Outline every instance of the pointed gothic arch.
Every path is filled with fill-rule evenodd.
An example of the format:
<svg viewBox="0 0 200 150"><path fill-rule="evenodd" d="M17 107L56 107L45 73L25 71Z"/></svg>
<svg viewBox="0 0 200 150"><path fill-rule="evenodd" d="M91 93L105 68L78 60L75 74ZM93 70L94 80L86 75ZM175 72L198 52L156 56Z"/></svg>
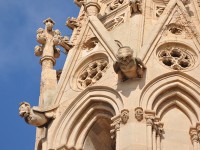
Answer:
<svg viewBox="0 0 200 150"><path fill-rule="evenodd" d="M56 146L56 148L66 146L68 150L69 149L83 149L85 139L93 125L98 121L98 119L110 120L111 122L111 118L117 115L119 115L124 106L123 101L119 93L112 89L108 87L98 86L92 86L94 87L89 87L84 90L73 102L63 114L57 124L57 129L54 133L54 139L52 139L52 145Z"/></svg>
<svg viewBox="0 0 200 150"><path fill-rule="evenodd" d="M192 125L195 125L198 120L199 120L200 116L199 110L200 104L199 97L200 93L199 92L200 88L197 83L199 82L184 73L176 72L171 72L173 73L168 73L156 78L147 85L144 89L140 98L140 103L139 105L148 110L152 110L156 112L157 117L162 117L163 115L169 107L176 107L180 109L187 116L191 122Z"/></svg>

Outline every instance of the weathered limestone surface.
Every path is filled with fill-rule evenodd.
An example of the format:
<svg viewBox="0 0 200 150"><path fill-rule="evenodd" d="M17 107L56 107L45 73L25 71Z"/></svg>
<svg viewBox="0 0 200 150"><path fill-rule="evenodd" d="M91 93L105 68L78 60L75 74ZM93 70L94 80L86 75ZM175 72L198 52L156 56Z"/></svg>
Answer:
<svg viewBox="0 0 200 150"><path fill-rule="evenodd" d="M41 75L41 90L39 102L39 106L31 108L29 104L25 102L20 105L20 116L24 117L26 122L37 127L36 143L35 150L149 150L199 150L200 146L200 84L199 80L200 68L200 12L200 1L190 0L89 0L73 0L80 8L80 12L77 18L68 18L66 24L73 32L71 37L63 37L58 30L53 30L54 21L50 18L44 21L45 25L45 29L40 28L37 32L37 41L41 44L35 47L35 55L41 57L42 72ZM59 79L56 78L56 70L52 69L55 64L55 59L59 57L60 51L56 46L58 45L62 46L68 54L65 64L62 70L59 74Z"/></svg>

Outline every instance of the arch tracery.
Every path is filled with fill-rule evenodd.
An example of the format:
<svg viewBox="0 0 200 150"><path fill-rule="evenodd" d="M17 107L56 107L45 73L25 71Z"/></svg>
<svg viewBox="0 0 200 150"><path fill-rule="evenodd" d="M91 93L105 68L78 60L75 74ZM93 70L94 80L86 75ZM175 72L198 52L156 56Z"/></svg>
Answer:
<svg viewBox="0 0 200 150"><path fill-rule="evenodd" d="M65 145L68 149L72 148L79 149L83 149L84 142L88 133L92 127L98 120L99 119L107 119L111 121L111 118L120 114L124 106L123 103L122 99L118 92L110 88L101 86L92 86L94 87L89 87L81 93L65 111L61 117L59 122L57 124L57 129L54 134L56 138L52 139L54 144L52 144L57 146L55 147L60 147L60 145Z"/></svg>

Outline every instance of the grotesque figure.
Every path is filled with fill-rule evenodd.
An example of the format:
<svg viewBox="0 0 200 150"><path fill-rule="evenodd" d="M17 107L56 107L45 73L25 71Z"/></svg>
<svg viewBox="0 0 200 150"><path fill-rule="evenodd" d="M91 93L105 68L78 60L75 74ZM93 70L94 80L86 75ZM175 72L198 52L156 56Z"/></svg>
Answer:
<svg viewBox="0 0 200 150"><path fill-rule="evenodd" d="M141 107L137 107L136 109L135 107L135 118L139 121L143 120L143 109Z"/></svg>
<svg viewBox="0 0 200 150"><path fill-rule="evenodd" d="M74 30L74 28L76 28L80 26L79 22L77 21L79 20L73 17L71 18L69 17L66 22L66 24L70 29Z"/></svg>
<svg viewBox="0 0 200 150"><path fill-rule="evenodd" d="M126 46L124 47L120 47L116 55L117 59L117 63L116 61L114 65L113 65L115 72L121 76L122 82L128 80L126 79L137 78L142 78L143 76L144 69L146 69L146 67L143 62L139 58L135 57L133 57L133 51L130 47Z"/></svg>
<svg viewBox="0 0 200 150"><path fill-rule="evenodd" d="M129 111L127 109L123 109L121 112L121 120L123 124L126 124L129 118Z"/></svg>
<svg viewBox="0 0 200 150"><path fill-rule="evenodd" d="M141 0L130 0L129 2L130 10L131 14L136 13L142 13L142 11Z"/></svg>
<svg viewBox="0 0 200 150"><path fill-rule="evenodd" d="M30 104L26 102L22 102L20 105L19 110L19 115L23 118L24 118L27 123L34 126L40 127L46 124L52 117L51 115L45 115L45 112L40 110L38 110L35 108L31 108Z"/></svg>

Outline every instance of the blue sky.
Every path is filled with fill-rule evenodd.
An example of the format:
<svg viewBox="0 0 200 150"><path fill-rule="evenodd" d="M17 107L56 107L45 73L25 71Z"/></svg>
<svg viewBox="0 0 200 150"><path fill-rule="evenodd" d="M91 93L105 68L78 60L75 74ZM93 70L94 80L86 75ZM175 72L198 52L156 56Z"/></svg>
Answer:
<svg viewBox="0 0 200 150"><path fill-rule="evenodd" d="M0 0L0 71L0 89L1 101L0 110L1 114L0 129L1 136L0 137L1 150L33 150L35 142L35 127L26 124L23 119L18 116L18 111L19 103L23 101L27 101L36 106L38 105L39 90L41 67L39 63L39 59L34 54L34 48L37 44L36 39L36 30L40 27L44 27L43 22L46 18L51 17L56 22L55 29L59 29L63 35L68 35L69 37L72 31L65 26L66 19L69 17L76 17L80 8L73 3L73 0L9 0ZM61 69L65 61L66 56L63 53L61 57L57 62L56 69Z"/></svg>

